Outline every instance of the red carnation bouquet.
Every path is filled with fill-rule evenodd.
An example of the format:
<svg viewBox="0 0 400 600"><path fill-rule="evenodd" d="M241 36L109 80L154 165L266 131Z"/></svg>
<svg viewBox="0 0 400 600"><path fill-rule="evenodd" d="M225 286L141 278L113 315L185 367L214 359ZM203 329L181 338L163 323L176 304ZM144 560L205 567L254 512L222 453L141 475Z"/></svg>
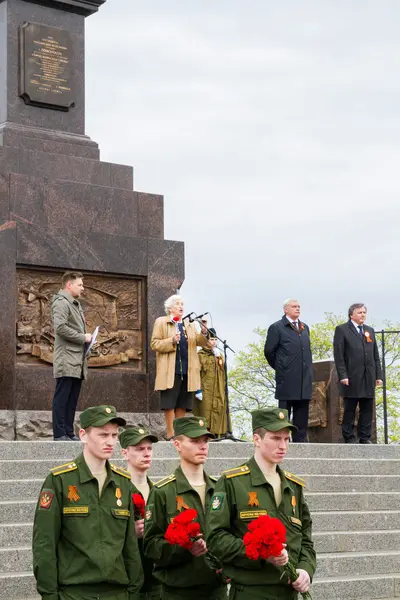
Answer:
<svg viewBox="0 0 400 600"><path fill-rule="evenodd" d="M188 508L184 510L174 518L167 528L164 537L167 542L172 545L177 545L185 549L190 550L195 542L201 537L201 529L200 525L196 520L198 516L197 510ZM227 583L227 578L222 573L222 565L216 557L208 551L204 555L205 562L209 568L216 572L223 582Z"/></svg>
<svg viewBox="0 0 400 600"><path fill-rule="evenodd" d="M143 497L140 493L133 493L132 495L132 499L134 506L134 513L135 519L143 519L145 515L145 501Z"/></svg>
<svg viewBox="0 0 400 600"><path fill-rule="evenodd" d="M244 536L243 541L245 545L246 556L251 560L266 559L279 556L282 552L286 543L286 528L280 520L267 515L263 515L250 522L248 526L248 531ZM299 576L294 565L289 561L283 568L283 573L281 578L286 575L293 583ZM303 600L312 600L312 596L309 592L301 593Z"/></svg>

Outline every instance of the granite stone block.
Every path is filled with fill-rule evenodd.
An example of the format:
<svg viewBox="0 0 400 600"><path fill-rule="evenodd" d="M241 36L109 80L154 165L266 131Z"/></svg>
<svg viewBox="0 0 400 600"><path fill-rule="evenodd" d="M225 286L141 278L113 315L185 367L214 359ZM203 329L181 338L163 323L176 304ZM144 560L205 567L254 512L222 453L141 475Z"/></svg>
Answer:
<svg viewBox="0 0 400 600"><path fill-rule="evenodd" d="M15 369L15 334L16 312L15 289L16 291L16 223L9 221L0 226L0 294L2 306L0 313L0 337L1 341L0 364L0 409L5 410L14 408Z"/></svg>
<svg viewBox="0 0 400 600"><path fill-rule="evenodd" d="M138 205L138 219L139 223L138 228L138 234L140 237L164 239L164 203L163 196L138 192L135 192Z"/></svg>

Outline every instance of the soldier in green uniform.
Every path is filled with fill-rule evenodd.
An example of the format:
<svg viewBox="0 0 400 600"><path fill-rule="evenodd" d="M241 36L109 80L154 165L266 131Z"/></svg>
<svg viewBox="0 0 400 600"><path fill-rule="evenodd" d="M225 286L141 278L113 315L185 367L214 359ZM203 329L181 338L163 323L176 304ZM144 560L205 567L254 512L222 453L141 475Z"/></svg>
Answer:
<svg viewBox="0 0 400 600"><path fill-rule="evenodd" d="M282 471L279 467L287 452L290 434L295 428L289 420L287 410L271 408L253 411L252 417L255 451L254 456L244 465L224 472L216 486L207 520L207 543L211 552L221 560L225 576L231 578L230 600L293 600L308 589L316 567L316 557L311 536L311 517L303 495L304 481L288 472ZM251 520L265 514L279 518L286 527L287 535L287 547L279 557L254 561L246 557L243 537ZM281 579L282 569L289 557L299 574L299 578L291 584L286 579Z"/></svg>
<svg viewBox="0 0 400 600"><path fill-rule="evenodd" d="M127 470L130 474L134 493L141 495L146 504L150 491L153 487L153 483L147 475L147 472L151 466L152 461L153 443L158 442L158 438L154 435L143 425L138 425L137 427L129 428L122 432L119 437L123 456L127 462ZM161 583L153 577L153 562L145 557L143 553L143 544L144 520L135 509L135 518L136 534L138 539L139 549L141 554L144 574L144 583L141 591L140 600L160 600L161 594Z"/></svg>
<svg viewBox="0 0 400 600"><path fill-rule="evenodd" d="M180 465L172 474L155 484L150 494L146 509L144 539L144 554L155 563L154 575L162 584L162 600L220 600L227 597L226 587L217 576L206 564L204 558L207 548L203 538L195 541L191 550L184 549L176 545L170 545L164 538L167 527L180 512L188 508L195 509L198 513L198 520L202 530L205 534L205 514L209 509L216 481L205 473L203 467L208 455L208 440L213 436L208 430L204 419L192 416L174 419L174 445L180 456Z"/></svg>
<svg viewBox="0 0 400 600"><path fill-rule="evenodd" d="M135 525L132 501L132 486L129 473L113 465L108 461L118 440L118 427L127 423L117 416L114 406L95 406L82 412L80 418L81 428L79 434L84 446L83 453L72 462L55 467L47 477L41 490L35 516L33 535L33 567L39 594L45 600L137 600L143 581L143 571L135 531Z"/></svg>

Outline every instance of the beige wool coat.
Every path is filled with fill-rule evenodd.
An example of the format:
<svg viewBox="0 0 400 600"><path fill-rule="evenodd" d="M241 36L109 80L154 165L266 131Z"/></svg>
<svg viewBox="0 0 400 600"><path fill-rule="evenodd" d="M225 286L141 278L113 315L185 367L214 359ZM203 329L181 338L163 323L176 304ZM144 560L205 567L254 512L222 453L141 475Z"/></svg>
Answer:
<svg viewBox="0 0 400 600"><path fill-rule="evenodd" d="M52 315L55 339L53 362L53 370L55 378L64 377L87 378L88 362L84 355L85 349L85 334L86 328L84 314L80 302L74 298L65 290L61 290L53 297L52 304Z"/></svg>
<svg viewBox="0 0 400 600"><path fill-rule="evenodd" d="M164 316L156 319L153 329L151 341L151 346L152 350L156 351L156 373L155 390L160 391L173 388L175 376L176 356L176 346L173 342L173 337L176 332L176 327L170 316ZM200 371L200 365L196 346L209 347L207 338L202 334L197 332L195 325L187 320L184 320L184 326L186 331L188 344L188 391L193 392L201 388Z"/></svg>

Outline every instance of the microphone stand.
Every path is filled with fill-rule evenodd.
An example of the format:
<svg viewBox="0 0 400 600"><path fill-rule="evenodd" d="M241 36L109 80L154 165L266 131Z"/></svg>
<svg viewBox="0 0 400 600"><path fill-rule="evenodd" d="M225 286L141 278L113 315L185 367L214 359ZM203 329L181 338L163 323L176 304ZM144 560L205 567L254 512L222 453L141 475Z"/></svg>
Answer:
<svg viewBox="0 0 400 600"><path fill-rule="evenodd" d="M235 351L228 345L226 340L222 340L219 336L213 334L213 337L220 341L223 346L224 352L224 363L225 385L226 408L227 422L227 431L224 437L216 439L211 441L217 442L225 440L228 440L236 442L243 442L245 441L233 436L231 419L230 415L229 400L228 373L227 364L227 352L228 348L234 355ZM210 329L203 323L199 317L195 316L189 316L189 322L193 322L195 321L200 324L201 328L205 328L209 334L211 334Z"/></svg>

